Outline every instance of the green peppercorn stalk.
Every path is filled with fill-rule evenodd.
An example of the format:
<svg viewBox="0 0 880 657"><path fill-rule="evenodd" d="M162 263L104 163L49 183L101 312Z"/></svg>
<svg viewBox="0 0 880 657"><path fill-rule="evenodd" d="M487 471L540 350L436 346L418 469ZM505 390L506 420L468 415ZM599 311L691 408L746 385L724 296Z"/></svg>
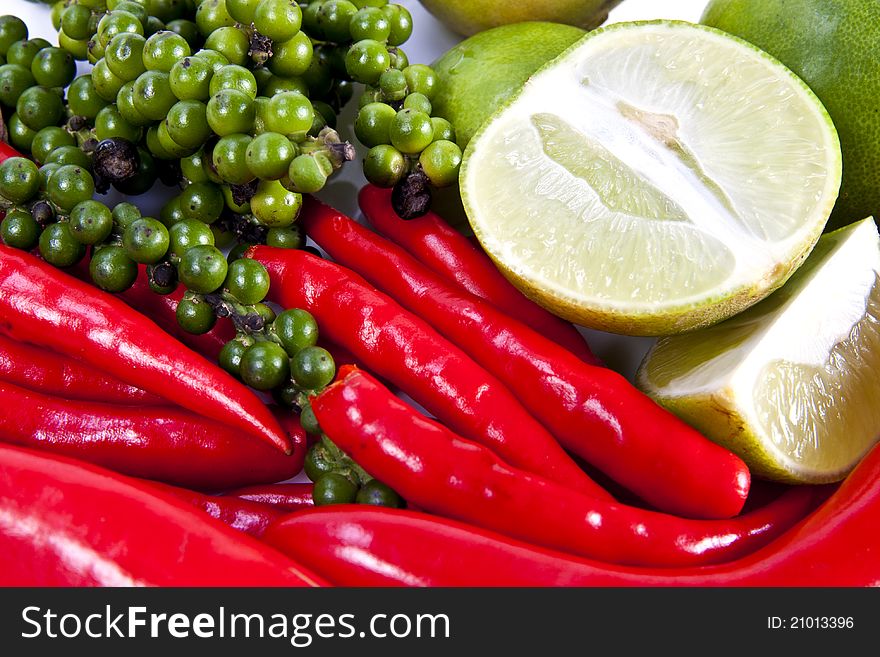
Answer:
<svg viewBox="0 0 880 657"><path fill-rule="evenodd" d="M313 497L315 505L356 503L401 508L406 506L405 501L391 488L371 476L323 434L320 439L309 448L305 460L304 469L307 475L314 483ZM305 428L307 421L301 419Z"/></svg>

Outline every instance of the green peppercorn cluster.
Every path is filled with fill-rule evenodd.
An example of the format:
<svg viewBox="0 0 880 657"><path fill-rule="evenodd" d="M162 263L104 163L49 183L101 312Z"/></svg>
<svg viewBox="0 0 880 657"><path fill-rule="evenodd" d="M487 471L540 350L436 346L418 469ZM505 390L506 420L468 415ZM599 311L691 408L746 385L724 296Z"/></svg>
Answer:
<svg viewBox="0 0 880 657"><path fill-rule="evenodd" d="M221 188L253 184L246 197L255 199L252 204L236 203L234 210L251 214L257 222L270 226L290 225L296 218L302 193L318 191L350 155L332 128L339 106L351 96L350 83L311 73L314 50L310 37L301 30L302 10L292 0L228 1L111 0L87 43L86 58L95 64L90 77L96 94L112 105L113 129L99 131L98 138L117 137L141 142L151 157L170 162L198 155L204 172L189 172ZM65 18L80 4L68 4L61 13L60 28L64 32Z"/></svg>
<svg viewBox="0 0 880 657"><path fill-rule="evenodd" d="M119 293L134 283L139 264L146 265L154 290L168 292L179 279L195 295L211 294L223 288L228 266L221 249L232 249L231 262L249 245L257 242L300 249L305 241L296 224L304 193L316 192L353 152L328 125L351 94L351 82L318 65L311 38L301 30L302 10L293 0L230 1L220 0L65 0L54 5L52 15L63 48L27 38L27 27L15 16L0 20L0 100L9 122L11 143L32 159L17 158L4 164L0 195L9 211L0 236L5 243L27 249L38 247L45 260L62 267L74 265L92 248L92 279L103 289ZM158 178L182 187L162 210L158 218L140 217L123 224L127 212L105 207L92 197L112 185L129 196L146 192ZM213 325L209 304L201 303L199 313L191 312L200 299L188 299L179 315L184 328L200 334ZM92 62L92 73L76 78L76 58ZM102 166L108 152L113 166Z"/></svg>
<svg viewBox="0 0 880 657"><path fill-rule="evenodd" d="M220 318L232 318L238 334L223 350L221 365L256 390L272 392L280 402L302 410L303 423L318 433L307 399L334 378L333 357L314 342L291 337L315 322L308 314L294 309L276 315L263 301L270 285L264 266L240 256L252 244L263 243L282 248L308 248L297 224L303 194L318 192L355 151L335 133L336 116L353 95L354 83L366 84L355 126L356 136L370 149L363 163L367 179L379 185L396 187L417 174L435 187L454 183L461 159L451 124L430 114L436 78L430 67L410 64L402 46L412 34L412 17L404 7L381 0L122 0L63 0L52 3L51 18L58 33L58 47L42 39L29 39L26 25L14 16L0 16L0 107L11 144L25 156L0 163L0 238L6 245L38 252L49 264L70 268L88 256L92 282L108 292L123 292L145 275L154 293L171 295L181 283L187 291L176 307L179 326L196 335L210 331ZM155 217L145 216L129 201L109 207L94 196L113 188L130 197L147 192L158 181L179 189ZM77 60L92 64L90 74L77 76ZM368 479L349 480L369 492Z"/></svg>
<svg viewBox="0 0 880 657"><path fill-rule="evenodd" d="M425 65L411 65L403 71L391 70L383 72L375 88L369 88L360 100L360 107L355 124L355 132L358 139L370 148L364 163L364 172L367 179L374 184L385 187L393 187L408 174L418 171L423 172L434 187L444 187L456 183L463 153L456 143L452 125L445 119L431 116L432 108L431 100L436 82L434 71Z"/></svg>
<svg viewBox="0 0 880 657"><path fill-rule="evenodd" d="M310 34L329 43L323 49L333 66L335 59L343 59L346 74L367 87L361 98L354 130L358 140L370 149L364 161L364 174L371 183L385 187L393 187L410 174L422 171L434 187L446 187L457 180L462 154L456 143L453 127L444 119L432 116L432 100L437 83L435 72L428 65L410 64L401 46L412 33L412 19L406 8L381 0L315 0L304 9L303 24Z"/></svg>
<svg viewBox="0 0 880 657"><path fill-rule="evenodd" d="M405 502L396 491L368 474L326 436L321 436L308 450L305 460L304 469L308 477L314 482L313 499L316 506L355 503L400 508L405 507ZM308 421L305 412L301 417L304 428Z"/></svg>
<svg viewBox="0 0 880 657"><path fill-rule="evenodd" d="M142 270L157 294L171 294L181 284L187 289L176 310L180 326L194 335L211 331L219 317L231 317L240 335L229 348L249 345L242 369L229 367L230 351L224 349L224 366L258 390L295 387L299 394L316 391L331 381L336 369L328 353L311 343L293 351L282 330L291 313L276 317L263 302L269 288L269 275L260 263L240 257L246 247L259 241L286 248L303 248L305 239L294 224L302 201L298 177L291 181L288 166L299 158L320 160L323 148L338 145L314 109L304 82L271 74L272 96L260 96L254 70L229 62L234 43L217 37L229 19L223 1L209 0L189 7L196 20L187 20L187 2L159 0L78 0L65 2L54 16L65 43L83 41L86 47L56 48L41 40L28 40L28 28L15 16L0 17L4 114L9 114L14 145L31 158L13 157L0 164L0 210L5 210L0 237L7 245L27 250L37 248L44 259L57 267L73 267L90 252L89 272L94 284L109 292L122 292L132 286ZM144 193L158 177L157 162L174 164L181 191L164 206L158 218L143 216L135 205L126 201L111 208L94 198L106 152L115 159L111 168L130 172L112 183L127 194ZM300 8L290 1L288 33L299 35ZM76 78L75 57L94 60L92 74ZM277 17L271 19L276 38L285 22ZM310 168L301 166L312 189L322 186L309 177ZM213 43L217 49L206 48L192 55L193 48ZM236 154L234 146L246 140L247 148ZM281 6L268 0L259 7ZM258 120L254 106L262 107Z"/></svg>

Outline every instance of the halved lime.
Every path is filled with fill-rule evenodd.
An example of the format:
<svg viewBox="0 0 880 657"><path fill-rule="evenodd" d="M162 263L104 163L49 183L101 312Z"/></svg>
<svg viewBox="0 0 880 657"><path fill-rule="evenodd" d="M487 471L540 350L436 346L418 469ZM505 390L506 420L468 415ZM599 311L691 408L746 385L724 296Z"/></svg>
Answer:
<svg viewBox="0 0 880 657"><path fill-rule="evenodd" d="M646 357L637 374L638 385L657 401L715 440L741 455L756 474L789 482L828 482L842 479L880 437L880 242L873 219L867 219L823 237L806 262L781 289L740 315L710 328L685 335L662 338Z"/></svg>
<svg viewBox="0 0 880 657"><path fill-rule="evenodd" d="M528 296L563 317L594 328L635 335L668 334L710 325L743 310L780 286L803 261L819 237L836 198L841 176L841 154L836 132L822 104L800 79L769 55L740 40L713 29L682 22L621 23L592 32L538 72L507 105L490 119L469 143L461 173L461 192L476 237L506 276Z"/></svg>

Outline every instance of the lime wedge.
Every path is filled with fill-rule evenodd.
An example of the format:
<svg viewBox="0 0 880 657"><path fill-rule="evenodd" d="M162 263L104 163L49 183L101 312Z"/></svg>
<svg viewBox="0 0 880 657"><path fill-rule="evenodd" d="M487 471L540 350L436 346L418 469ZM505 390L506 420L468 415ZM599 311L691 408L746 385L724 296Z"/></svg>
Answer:
<svg viewBox="0 0 880 657"><path fill-rule="evenodd" d="M790 482L828 482L841 480L880 437L880 240L873 219L867 219L823 237L806 262L780 290L735 318L691 334L661 338L647 355L637 374L638 385L659 403L668 408L711 438L741 455L757 475Z"/></svg>
<svg viewBox="0 0 880 657"><path fill-rule="evenodd" d="M836 132L822 104L797 76L756 47L713 29L685 22L620 23L592 32L534 75L514 98L491 118L469 143L461 173L461 194L476 237L506 276L529 297L565 318L595 328L633 335L670 334L710 325L747 308L783 284L814 246L834 204L841 179L841 154Z"/></svg>

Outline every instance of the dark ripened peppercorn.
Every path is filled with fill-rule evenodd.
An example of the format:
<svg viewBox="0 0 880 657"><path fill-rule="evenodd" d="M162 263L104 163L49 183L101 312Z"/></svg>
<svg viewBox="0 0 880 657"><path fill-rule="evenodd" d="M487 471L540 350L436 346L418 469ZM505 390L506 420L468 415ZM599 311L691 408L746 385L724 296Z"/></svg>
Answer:
<svg viewBox="0 0 880 657"><path fill-rule="evenodd" d="M396 213L403 219L407 220L417 218L424 215L430 207L432 198L430 188L430 182L427 175L420 170L405 176L392 188L392 205Z"/></svg>
<svg viewBox="0 0 880 657"><path fill-rule="evenodd" d="M93 169L96 179L96 188L102 192L108 190L111 184L124 183L136 175L140 166L140 157L137 147L131 142L122 138L115 137L101 140L95 147L93 155Z"/></svg>

